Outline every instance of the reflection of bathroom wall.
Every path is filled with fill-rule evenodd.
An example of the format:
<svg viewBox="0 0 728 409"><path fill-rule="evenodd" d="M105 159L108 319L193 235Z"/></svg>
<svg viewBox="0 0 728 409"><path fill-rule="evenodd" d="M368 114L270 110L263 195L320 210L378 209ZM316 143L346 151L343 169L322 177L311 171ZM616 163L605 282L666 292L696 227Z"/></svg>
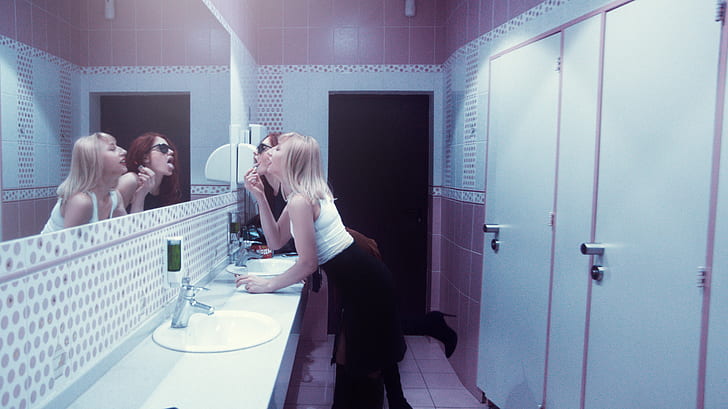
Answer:
<svg viewBox="0 0 728 409"><path fill-rule="evenodd" d="M116 3L116 16L114 20L103 19L103 1L74 0L42 2L21 0L0 1L0 106L2 110L2 235L3 240L39 233L55 200L55 189L67 174L72 142L75 137L89 132L89 92L188 92L192 93L191 156L192 198L198 198L226 191L222 186L207 183L202 172L205 158L214 148L227 141L227 124L229 120L229 71L230 43L228 35L200 0L159 1L131 0Z"/></svg>

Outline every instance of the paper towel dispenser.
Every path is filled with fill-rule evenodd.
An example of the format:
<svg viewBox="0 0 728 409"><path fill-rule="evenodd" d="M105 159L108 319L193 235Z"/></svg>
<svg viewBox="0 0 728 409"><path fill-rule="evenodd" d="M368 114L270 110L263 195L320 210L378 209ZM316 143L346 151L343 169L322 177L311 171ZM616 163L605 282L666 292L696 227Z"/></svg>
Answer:
<svg viewBox="0 0 728 409"><path fill-rule="evenodd" d="M208 158L205 167L205 177L209 180L231 183L231 170L230 166L231 160L230 144L226 144L216 148ZM241 144L237 144L237 152L236 171L235 173L237 177L236 183L242 184L245 173L253 166L256 147L250 144Z"/></svg>

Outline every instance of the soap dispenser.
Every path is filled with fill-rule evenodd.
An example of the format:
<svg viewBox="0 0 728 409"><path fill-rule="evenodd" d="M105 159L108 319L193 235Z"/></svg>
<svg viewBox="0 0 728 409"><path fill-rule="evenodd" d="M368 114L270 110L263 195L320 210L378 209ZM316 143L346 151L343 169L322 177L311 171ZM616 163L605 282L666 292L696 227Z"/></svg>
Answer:
<svg viewBox="0 0 728 409"><path fill-rule="evenodd" d="M183 237L179 236L169 237L166 240L166 261L165 265L166 277L168 283L171 288L176 288L180 287L184 275L183 262Z"/></svg>

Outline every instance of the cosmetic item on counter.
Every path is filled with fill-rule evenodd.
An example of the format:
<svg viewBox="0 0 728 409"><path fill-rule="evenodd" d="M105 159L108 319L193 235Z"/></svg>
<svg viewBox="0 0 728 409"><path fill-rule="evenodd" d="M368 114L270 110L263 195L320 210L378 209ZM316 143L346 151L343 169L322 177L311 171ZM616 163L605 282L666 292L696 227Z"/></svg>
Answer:
<svg viewBox="0 0 728 409"><path fill-rule="evenodd" d="M264 258L272 258L273 256L273 252L267 245L263 244L256 244L252 245L252 250L253 250Z"/></svg>
<svg viewBox="0 0 728 409"><path fill-rule="evenodd" d="M180 286L183 275L184 277L183 268L183 264L182 249L183 237L176 236L178 237L169 237L166 239L167 249L166 266L165 270L166 270L167 281L170 287L175 288Z"/></svg>

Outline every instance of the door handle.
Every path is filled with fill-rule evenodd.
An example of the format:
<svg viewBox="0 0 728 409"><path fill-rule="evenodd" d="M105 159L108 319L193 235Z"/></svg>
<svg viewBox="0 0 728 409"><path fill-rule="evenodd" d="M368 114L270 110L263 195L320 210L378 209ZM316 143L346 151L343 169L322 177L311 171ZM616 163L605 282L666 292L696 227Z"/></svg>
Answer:
<svg viewBox="0 0 728 409"><path fill-rule="evenodd" d="M483 228L484 233L493 233L497 235L498 235L500 229L500 225L490 224L492 225L486 224L485 225L484 223Z"/></svg>
<svg viewBox="0 0 728 409"><path fill-rule="evenodd" d="M580 247L581 253L585 255L596 255L600 256L604 254L605 246L601 243L582 243Z"/></svg>
<svg viewBox="0 0 728 409"><path fill-rule="evenodd" d="M606 269L602 266L600 265L593 265L590 272L591 276L591 277L594 281L601 282L604 276L604 273Z"/></svg>
<svg viewBox="0 0 728 409"><path fill-rule="evenodd" d="M500 225L490 224L484 224L483 229L484 233L491 233L495 234L494 238L491 241L490 246L493 251L497 253L499 249L500 244L499 237Z"/></svg>

